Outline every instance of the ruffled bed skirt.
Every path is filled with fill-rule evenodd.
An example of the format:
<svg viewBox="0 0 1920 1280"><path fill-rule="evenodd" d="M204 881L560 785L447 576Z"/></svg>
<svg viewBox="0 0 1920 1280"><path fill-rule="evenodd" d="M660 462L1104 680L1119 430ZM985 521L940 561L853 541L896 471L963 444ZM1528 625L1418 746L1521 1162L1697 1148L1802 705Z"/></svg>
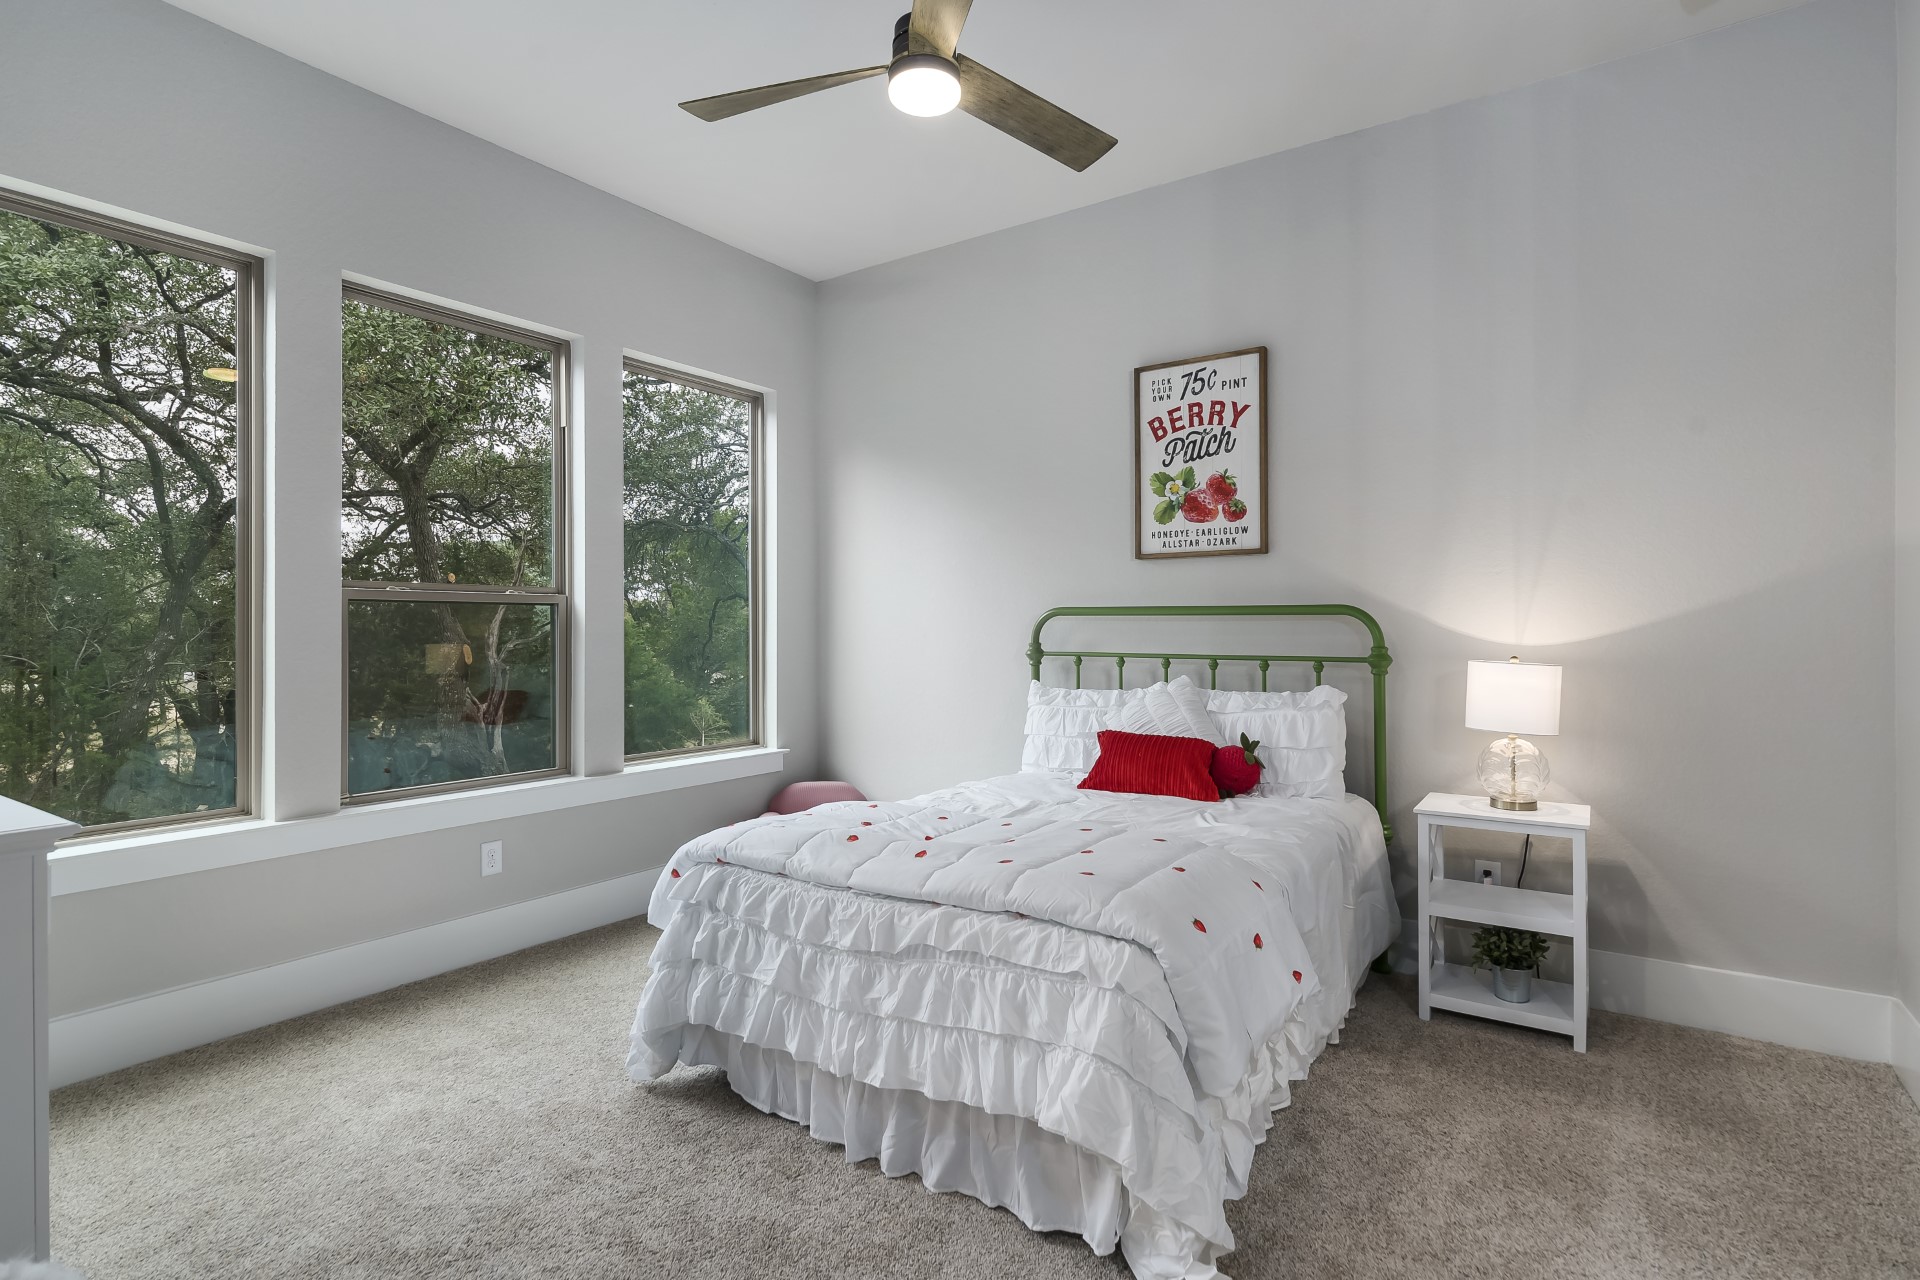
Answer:
<svg viewBox="0 0 1920 1280"><path fill-rule="evenodd" d="M1196 1261L1210 1251L1206 1241L1190 1229L1170 1221L1127 1194L1116 1165L1019 1116L996 1115L960 1102L936 1101L912 1090L880 1088L831 1074L778 1050L758 1047L712 1028L693 1028L683 1042L682 1063L724 1068L731 1089L755 1108L803 1124L816 1139L844 1147L848 1164L874 1158L888 1177L916 1174L930 1192L959 1192L1008 1211L1033 1230L1070 1232L1081 1237L1096 1254L1108 1255L1119 1245L1137 1277L1201 1280L1219 1275L1210 1262Z"/></svg>
<svg viewBox="0 0 1920 1280"><path fill-rule="evenodd" d="M1132 1169L1092 1148L1113 1143L1113 1132L1073 1139L1033 1118L912 1089L871 1082L887 1078L855 1057L828 1065L813 1060L827 1044L814 1043L805 1060L782 1048L752 1043L740 1035L696 1020L669 1029L636 1027L628 1067L635 1080L658 1078L678 1064L721 1067L735 1092L758 1109L804 1124L816 1138L844 1146L850 1163L873 1158L890 1177L916 1173L931 1191L959 1191L1012 1212L1033 1230L1073 1232L1102 1256L1119 1247L1139 1280L1212 1280L1220 1274L1213 1263L1233 1246L1219 1200L1243 1197L1254 1150L1268 1136L1274 1112L1290 1104L1292 1082L1304 1079L1313 1060L1337 1034L1314 1035L1297 1021L1256 1056L1256 1067L1230 1098L1205 1100L1223 1166L1211 1178L1193 1170L1210 1213L1189 1202L1179 1214L1166 1211L1185 1197L1165 1198L1164 1169ZM896 1038L903 1027L895 1023L892 1034L866 1040L867 1047ZM1122 1131L1134 1128L1115 1111L1109 1121Z"/></svg>

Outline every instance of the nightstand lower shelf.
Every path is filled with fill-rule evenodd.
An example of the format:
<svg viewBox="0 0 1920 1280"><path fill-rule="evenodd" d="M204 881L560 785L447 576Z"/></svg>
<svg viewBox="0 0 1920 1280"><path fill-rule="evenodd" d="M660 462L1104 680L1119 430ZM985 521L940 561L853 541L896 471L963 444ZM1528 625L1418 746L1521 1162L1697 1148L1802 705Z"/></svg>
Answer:
<svg viewBox="0 0 1920 1280"><path fill-rule="evenodd" d="M1488 1018L1538 1029L1572 1035L1576 1031L1574 989L1571 984L1535 978L1531 984L1531 1001L1518 1004L1498 999L1491 990L1491 975L1461 964L1445 963L1435 965L1431 971L1429 1004L1433 1008Z"/></svg>

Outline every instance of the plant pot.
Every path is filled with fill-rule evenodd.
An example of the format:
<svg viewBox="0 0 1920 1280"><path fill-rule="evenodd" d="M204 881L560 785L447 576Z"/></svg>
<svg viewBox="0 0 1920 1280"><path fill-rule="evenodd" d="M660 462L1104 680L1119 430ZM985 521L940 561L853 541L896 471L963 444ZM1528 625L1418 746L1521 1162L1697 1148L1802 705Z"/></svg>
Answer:
<svg viewBox="0 0 1920 1280"><path fill-rule="evenodd" d="M1532 969L1510 969L1493 967L1492 992L1498 998L1509 1003L1528 1003L1531 997Z"/></svg>

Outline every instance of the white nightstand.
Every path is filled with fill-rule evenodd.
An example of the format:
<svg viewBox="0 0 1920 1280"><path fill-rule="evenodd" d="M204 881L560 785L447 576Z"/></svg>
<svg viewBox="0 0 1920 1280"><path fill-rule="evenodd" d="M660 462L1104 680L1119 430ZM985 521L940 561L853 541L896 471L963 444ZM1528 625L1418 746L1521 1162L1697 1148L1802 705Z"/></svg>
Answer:
<svg viewBox="0 0 1920 1280"><path fill-rule="evenodd" d="M1588 1008L1586 836L1592 819L1589 805L1541 802L1537 811L1517 812L1494 809L1484 795L1431 793L1418 805L1419 1011L1423 1021L1437 1008L1571 1035L1575 1051L1585 1052ZM1444 920L1527 929L1571 940L1575 975L1572 984L1535 979L1530 1002L1518 1005L1496 998L1488 977L1463 964L1438 963L1437 927ZM1573 854L1572 894L1486 885L1445 878L1443 828L1459 827L1571 839Z"/></svg>

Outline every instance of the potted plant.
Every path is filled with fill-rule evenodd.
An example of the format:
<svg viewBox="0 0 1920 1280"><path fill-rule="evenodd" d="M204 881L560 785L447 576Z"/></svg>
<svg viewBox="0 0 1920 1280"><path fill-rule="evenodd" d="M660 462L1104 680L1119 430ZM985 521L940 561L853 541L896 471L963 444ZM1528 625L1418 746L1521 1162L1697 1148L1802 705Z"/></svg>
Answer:
<svg viewBox="0 0 1920 1280"><path fill-rule="evenodd" d="M1493 970L1493 992L1498 999L1513 1003L1527 1003L1531 997L1531 980L1537 967L1550 948L1549 939L1541 933L1514 928L1487 926L1477 930L1473 936L1473 958L1475 967L1486 966Z"/></svg>

